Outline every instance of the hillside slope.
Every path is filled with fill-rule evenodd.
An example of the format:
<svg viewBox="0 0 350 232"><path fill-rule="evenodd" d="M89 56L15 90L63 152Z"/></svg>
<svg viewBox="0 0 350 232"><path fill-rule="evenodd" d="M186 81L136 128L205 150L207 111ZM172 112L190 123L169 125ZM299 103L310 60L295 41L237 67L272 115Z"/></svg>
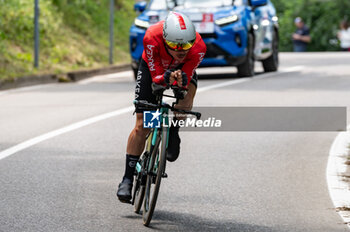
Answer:
<svg viewBox="0 0 350 232"><path fill-rule="evenodd" d="M40 1L40 65L39 69L33 69L34 56L33 47L34 41L33 37L34 25L34 1L22 0L12 0L10 1L0 1L0 79L10 79L15 77L41 73L61 73L76 69L107 66L108 65L109 43L109 0L78 0L74 1L64 0L54 0ZM133 9L133 1L123 0L115 0L115 40L114 63L124 63L129 62L130 58L128 52L128 35L129 28L135 16Z"/></svg>

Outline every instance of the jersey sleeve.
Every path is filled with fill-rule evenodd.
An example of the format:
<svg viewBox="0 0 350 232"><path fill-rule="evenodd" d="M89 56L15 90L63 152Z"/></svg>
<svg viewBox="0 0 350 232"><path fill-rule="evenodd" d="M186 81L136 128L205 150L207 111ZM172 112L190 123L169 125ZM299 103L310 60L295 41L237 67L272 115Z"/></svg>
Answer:
<svg viewBox="0 0 350 232"><path fill-rule="evenodd" d="M192 48L191 54L188 54L191 58L186 62L182 68L182 71L185 72L188 78L187 86L186 86L187 88L189 84L195 72L195 71L200 64L204 58L206 51L206 46L202 39L200 39L195 47Z"/></svg>
<svg viewBox="0 0 350 232"><path fill-rule="evenodd" d="M159 47L157 43L158 42L153 39L152 40L152 35L150 35L146 33L146 34L143 41L144 49L144 53L143 57L147 64L152 78L152 81L156 83L156 84L160 84L164 85L164 69L162 65L160 56Z"/></svg>

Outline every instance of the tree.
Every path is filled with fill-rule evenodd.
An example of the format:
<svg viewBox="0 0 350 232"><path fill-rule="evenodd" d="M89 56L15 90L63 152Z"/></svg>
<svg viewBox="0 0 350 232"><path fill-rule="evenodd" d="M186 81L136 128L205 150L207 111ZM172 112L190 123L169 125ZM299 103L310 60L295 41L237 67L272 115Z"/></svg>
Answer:
<svg viewBox="0 0 350 232"><path fill-rule="evenodd" d="M276 8L279 17L280 33L280 51L292 51L292 45L291 36L295 30L294 21L295 17L301 17L309 28L312 41L308 47L309 51L330 51L339 49L339 45L330 43L331 40L336 38L336 34L339 26L339 22L344 19L350 19L350 0L292 0L294 1L286 0L272 0Z"/></svg>

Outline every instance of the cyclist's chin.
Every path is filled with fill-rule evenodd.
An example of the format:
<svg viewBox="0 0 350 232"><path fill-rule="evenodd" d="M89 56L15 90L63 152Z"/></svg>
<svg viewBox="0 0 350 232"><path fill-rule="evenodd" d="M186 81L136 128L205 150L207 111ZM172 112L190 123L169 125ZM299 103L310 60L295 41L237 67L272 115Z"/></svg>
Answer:
<svg viewBox="0 0 350 232"><path fill-rule="evenodd" d="M188 52L189 51L169 51L172 56L178 61L181 62L185 59Z"/></svg>
<svg viewBox="0 0 350 232"><path fill-rule="evenodd" d="M184 54L176 54L174 58L180 62L182 62L185 58L187 54L188 53Z"/></svg>

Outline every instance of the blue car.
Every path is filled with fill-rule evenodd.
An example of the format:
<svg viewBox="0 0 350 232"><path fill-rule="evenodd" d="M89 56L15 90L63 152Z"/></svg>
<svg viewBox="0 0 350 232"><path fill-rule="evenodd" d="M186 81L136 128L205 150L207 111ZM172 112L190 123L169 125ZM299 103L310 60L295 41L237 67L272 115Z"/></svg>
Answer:
<svg viewBox="0 0 350 232"><path fill-rule="evenodd" d="M164 19L170 10L178 11L185 14L191 19L207 46L207 52L205 57L200 66L202 67L219 66L236 66L238 70L238 76L245 77L250 77L254 75L254 65L255 61L261 61L265 72L277 71L278 67L278 19L275 8L270 0L152 0L148 2L142 1L135 4L135 11L141 12L130 29L130 49L132 60L132 68L136 74L143 50L143 38L148 27Z"/></svg>

